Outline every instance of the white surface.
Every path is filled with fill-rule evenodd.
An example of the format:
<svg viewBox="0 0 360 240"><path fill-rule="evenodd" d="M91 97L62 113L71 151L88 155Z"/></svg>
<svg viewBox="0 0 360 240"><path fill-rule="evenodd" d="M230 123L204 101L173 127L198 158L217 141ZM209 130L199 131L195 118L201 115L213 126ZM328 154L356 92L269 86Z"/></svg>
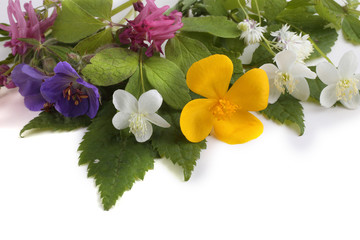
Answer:
<svg viewBox="0 0 360 240"><path fill-rule="evenodd" d="M259 240L270 239L283 240L360 239L360 161L359 157L360 109L352 111L340 107L328 109L309 103L304 103L306 123L306 133L299 138L294 130L276 124L259 116L265 127L263 135L257 139L244 145L229 146L209 136L207 150L203 151L190 181L183 183L181 169L164 160L157 160L154 170L148 172L144 181L136 183L131 191L125 193L114 208L108 212L102 210L94 181L86 177L86 167L77 166L77 148L85 130L68 133L44 133L32 135L23 139L19 138L20 128L38 114L28 111L23 105L23 98L14 90L0 89L0 147L1 151L0 166L0 239L8 240L19 239L55 240L72 239L158 239L228 239ZM339 41L329 56L336 65L345 50L354 49L360 61L360 48ZM7 21L5 0L0 0L0 22ZM176 1L158 1L158 5L171 4ZM9 51L1 48L1 58ZM33 5L39 5L41 1L34 0Z"/></svg>

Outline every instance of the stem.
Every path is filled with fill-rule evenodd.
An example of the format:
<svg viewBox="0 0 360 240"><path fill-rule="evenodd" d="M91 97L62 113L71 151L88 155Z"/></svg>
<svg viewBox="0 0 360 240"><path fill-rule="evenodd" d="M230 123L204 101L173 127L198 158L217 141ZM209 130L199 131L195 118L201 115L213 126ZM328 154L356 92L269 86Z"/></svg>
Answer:
<svg viewBox="0 0 360 240"><path fill-rule="evenodd" d="M145 93L145 88L143 76L143 52L142 47L139 52L139 63L140 77L142 89L143 93Z"/></svg>
<svg viewBox="0 0 360 240"><path fill-rule="evenodd" d="M260 42L261 45L265 48L274 56L276 56L276 55L271 48L268 42L265 38L263 38L264 42Z"/></svg>
<svg viewBox="0 0 360 240"><path fill-rule="evenodd" d="M258 15L259 19L259 23L261 24L261 16L259 8L258 2L259 1L255 0L255 3Z"/></svg>
<svg viewBox="0 0 360 240"><path fill-rule="evenodd" d="M119 13L125 9L131 6L133 6L131 5L139 0L130 0L126 2L112 10L111 15L112 16L113 16Z"/></svg>
<svg viewBox="0 0 360 240"><path fill-rule="evenodd" d="M240 2L240 0L237 0L238 3L240 7L244 13L247 19L249 19L249 17L246 11Z"/></svg>

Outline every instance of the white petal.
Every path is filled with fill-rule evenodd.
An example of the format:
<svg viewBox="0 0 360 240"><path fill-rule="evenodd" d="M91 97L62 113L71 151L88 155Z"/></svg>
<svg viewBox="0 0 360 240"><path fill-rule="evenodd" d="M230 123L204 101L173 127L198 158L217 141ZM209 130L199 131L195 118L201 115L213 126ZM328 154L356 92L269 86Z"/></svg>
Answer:
<svg viewBox="0 0 360 240"><path fill-rule="evenodd" d="M306 101L309 97L310 95L310 91L308 83L305 78L301 77L297 77L296 79L295 77L296 85L294 91L290 94L294 97L302 101Z"/></svg>
<svg viewBox="0 0 360 240"><path fill-rule="evenodd" d="M308 67L301 63L296 62L291 68L290 71L291 75L295 77L303 77L311 79L315 79L316 77L316 73L312 72Z"/></svg>
<svg viewBox="0 0 360 240"><path fill-rule="evenodd" d="M171 126L167 121L157 114L155 113L151 113L153 114L148 114L146 115L146 119L147 119L152 123L158 126L165 128L167 128Z"/></svg>
<svg viewBox="0 0 360 240"><path fill-rule="evenodd" d="M274 84L274 79L269 79L269 97L268 102L271 104L275 103L279 98L281 94L281 93L278 89Z"/></svg>
<svg viewBox="0 0 360 240"><path fill-rule="evenodd" d="M135 132L134 134L137 141L138 142L145 142L150 139L151 136L153 132L153 130L152 126L150 122L147 121L145 122L146 126L146 130L144 134L141 133L143 132Z"/></svg>
<svg viewBox="0 0 360 240"><path fill-rule="evenodd" d="M275 78L276 72L280 70L273 64L265 64L260 67L260 69L261 69L265 71L269 79L271 79Z"/></svg>
<svg viewBox="0 0 360 240"><path fill-rule="evenodd" d="M357 74L353 77L358 80L356 85L359 90L360 88L360 74Z"/></svg>
<svg viewBox="0 0 360 240"><path fill-rule="evenodd" d="M335 66L328 62L323 62L319 64L318 64L316 68L316 72L320 80L324 83L328 85L334 84L341 80L339 73Z"/></svg>
<svg viewBox="0 0 360 240"><path fill-rule="evenodd" d="M130 114L125 112L119 112L113 117L112 122L115 128L120 130L129 127L129 124Z"/></svg>
<svg viewBox="0 0 360 240"><path fill-rule="evenodd" d="M162 103L163 99L159 92L157 90L153 89L144 93L140 96L138 104L138 108L140 113L155 113L160 107Z"/></svg>
<svg viewBox="0 0 360 240"><path fill-rule="evenodd" d="M129 113L137 112L137 106L138 104L136 99L133 95L126 91L121 89L117 90L116 90L113 95L113 103L115 107L117 110Z"/></svg>
<svg viewBox="0 0 360 240"><path fill-rule="evenodd" d="M341 77L346 79L351 78L356 71L358 66L358 63L357 58L354 52L352 51L348 51L348 52L344 54L339 63L338 69Z"/></svg>
<svg viewBox="0 0 360 240"><path fill-rule="evenodd" d="M359 107L360 103L360 98L359 94L357 94L352 97L350 101L348 101L340 100L340 101L346 108L351 109L355 109Z"/></svg>
<svg viewBox="0 0 360 240"><path fill-rule="evenodd" d="M336 84L331 84L323 89L320 95L320 104L324 107L329 108L335 104L337 100L336 89Z"/></svg>
<svg viewBox="0 0 360 240"><path fill-rule="evenodd" d="M287 73L296 60L296 55L293 51L289 50L283 50L283 51L279 53L275 56L275 60L280 71L286 73Z"/></svg>

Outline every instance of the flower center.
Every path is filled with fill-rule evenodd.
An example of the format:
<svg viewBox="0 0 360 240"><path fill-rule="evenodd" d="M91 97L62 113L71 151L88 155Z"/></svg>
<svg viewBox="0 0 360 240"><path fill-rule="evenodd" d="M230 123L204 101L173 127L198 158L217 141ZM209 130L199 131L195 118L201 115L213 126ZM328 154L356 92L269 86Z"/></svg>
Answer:
<svg viewBox="0 0 360 240"><path fill-rule="evenodd" d="M220 99L215 105L210 108L210 110L214 116L217 120L225 120L231 118L231 117L236 111L240 109L241 108L237 105L233 103L228 100L222 99Z"/></svg>
<svg viewBox="0 0 360 240"><path fill-rule="evenodd" d="M275 76L274 83L275 87L282 93L284 94L285 93L285 89L287 89L290 94L294 91L296 84L297 83L293 77L293 76L288 73L277 71Z"/></svg>
<svg viewBox="0 0 360 240"><path fill-rule="evenodd" d="M129 122L130 132L134 134L135 135L143 137L146 134L147 130L146 120L143 113L132 113L130 117Z"/></svg>
<svg viewBox="0 0 360 240"><path fill-rule="evenodd" d="M63 97L67 99L68 101L72 100L76 106L80 104L83 99L87 99L88 97L88 95L84 93L79 89L73 87L73 82L70 82L69 86L65 89L63 91Z"/></svg>
<svg viewBox="0 0 360 240"><path fill-rule="evenodd" d="M357 87L358 80L356 79L343 79L339 81L336 86L336 95L338 100L350 101L354 95L358 94L359 93L359 89Z"/></svg>

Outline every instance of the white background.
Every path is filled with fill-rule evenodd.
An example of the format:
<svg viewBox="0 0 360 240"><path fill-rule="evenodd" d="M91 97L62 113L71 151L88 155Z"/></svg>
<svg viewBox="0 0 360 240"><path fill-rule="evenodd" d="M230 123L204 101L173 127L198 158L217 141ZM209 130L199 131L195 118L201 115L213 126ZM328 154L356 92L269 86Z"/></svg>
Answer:
<svg viewBox="0 0 360 240"><path fill-rule="evenodd" d="M259 115L265 127L264 134L257 139L242 145L227 145L208 136L208 149L203 151L190 181L184 183L181 169L164 160L157 160L154 169L147 173L144 180L136 183L130 191L125 193L114 208L107 212L103 211L93 179L87 179L86 167L79 167L77 163L79 154L77 149L85 130L80 130L69 133L41 133L19 138L19 129L38 114L25 109L22 96L15 90L1 88L0 96L0 239L8 240L19 239L55 240L72 239L158 239L228 239L259 240L270 239L283 240L360 239L360 160L359 156L360 140L360 110L348 110L341 107L326 109L312 103L304 103L306 124L306 133L300 138L296 131L269 121ZM340 39L329 56L336 65L344 52L354 50L360 61L360 47L354 47ZM6 0L0 0L0 22L7 22ZM174 4L176 0L168 1L157 0L157 5ZM1 46L0 54L3 59L10 51ZM39 6L42 1L34 0L32 5ZM116 6L122 2L114 1Z"/></svg>

